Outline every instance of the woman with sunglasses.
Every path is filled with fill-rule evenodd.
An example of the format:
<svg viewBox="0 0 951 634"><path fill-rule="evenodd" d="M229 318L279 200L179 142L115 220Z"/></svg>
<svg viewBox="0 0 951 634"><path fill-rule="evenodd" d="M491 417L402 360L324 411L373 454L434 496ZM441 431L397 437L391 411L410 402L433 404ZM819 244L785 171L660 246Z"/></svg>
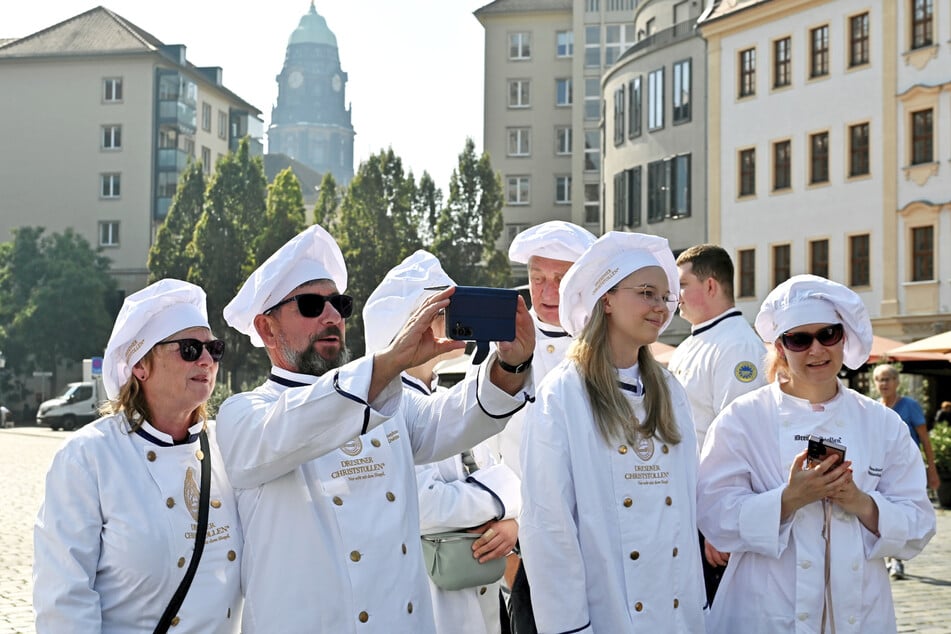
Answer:
<svg viewBox="0 0 951 634"><path fill-rule="evenodd" d="M167 278L127 297L118 316L103 359L103 384L110 400L102 407L103 417L73 434L56 454L47 475L44 501L35 523L34 600L37 632L150 632L157 631L234 633L240 631L240 557L243 539L234 496L214 438L214 425L207 420L206 402L212 393L225 342L214 339L208 324L204 292L198 286ZM173 596L184 592L184 600L172 605Z"/></svg>
<svg viewBox="0 0 951 634"><path fill-rule="evenodd" d="M703 632L704 587L696 525L696 438L688 398L677 380L653 359L649 347L669 324L679 296L679 275L666 239L642 234L610 232L593 243L563 277L560 287L560 323L574 338L565 360L547 375L526 418L521 449L523 510L520 519L520 543L538 632L628 633L633 632Z"/></svg>
<svg viewBox="0 0 951 634"><path fill-rule="evenodd" d="M766 297L754 324L759 335L771 346L767 364L767 379L772 383L736 400L715 419L702 451L698 490L698 516L701 532L732 555L706 623L713 633L758 632L896 632L896 623L884 557L911 558L922 550L935 532L935 514L925 492L925 476L920 455L900 418L891 409L846 387L837 377L843 365L856 370L866 362L872 345L872 326L861 298L846 287L815 275L798 275L781 284ZM833 449L845 450L844 461Z"/></svg>

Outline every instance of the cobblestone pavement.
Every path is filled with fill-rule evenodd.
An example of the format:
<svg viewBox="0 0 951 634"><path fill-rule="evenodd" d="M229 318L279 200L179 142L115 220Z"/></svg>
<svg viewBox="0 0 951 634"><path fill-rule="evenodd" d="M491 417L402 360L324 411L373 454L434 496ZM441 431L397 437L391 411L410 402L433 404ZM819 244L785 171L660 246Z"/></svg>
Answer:
<svg viewBox="0 0 951 634"><path fill-rule="evenodd" d="M44 428L24 427L0 430L0 480L3 496L0 506L0 634L30 634L34 632L32 609L32 525L42 499L45 474L52 455L70 432L55 432ZM906 563L906 579L892 582L899 633L951 634L951 511L938 509L938 533L919 557Z"/></svg>

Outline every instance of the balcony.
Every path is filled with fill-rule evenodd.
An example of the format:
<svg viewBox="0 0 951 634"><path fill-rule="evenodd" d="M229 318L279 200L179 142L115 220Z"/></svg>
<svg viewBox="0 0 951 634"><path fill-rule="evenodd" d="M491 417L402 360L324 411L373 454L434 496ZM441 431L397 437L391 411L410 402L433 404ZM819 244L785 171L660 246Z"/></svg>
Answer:
<svg viewBox="0 0 951 634"><path fill-rule="evenodd" d="M184 151L174 148L158 148L158 168L163 171L168 171L183 172L187 166L190 156Z"/></svg>
<svg viewBox="0 0 951 634"><path fill-rule="evenodd" d="M616 63L629 58L641 51L666 47L674 43L694 37L696 22L687 20L679 23L671 27L664 29L642 39L633 45L624 52Z"/></svg>

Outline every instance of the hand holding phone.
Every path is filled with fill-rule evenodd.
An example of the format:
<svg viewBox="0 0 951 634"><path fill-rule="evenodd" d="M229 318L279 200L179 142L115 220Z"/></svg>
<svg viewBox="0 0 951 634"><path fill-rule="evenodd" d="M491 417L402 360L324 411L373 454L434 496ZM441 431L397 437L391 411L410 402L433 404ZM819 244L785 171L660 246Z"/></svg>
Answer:
<svg viewBox="0 0 951 634"><path fill-rule="evenodd" d="M823 461L831 454L837 455L838 459L833 465L842 465L845 461L846 448L844 445L827 440L815 435L810 435L808 439L807 458L807 463L812 466Z"/></svg>

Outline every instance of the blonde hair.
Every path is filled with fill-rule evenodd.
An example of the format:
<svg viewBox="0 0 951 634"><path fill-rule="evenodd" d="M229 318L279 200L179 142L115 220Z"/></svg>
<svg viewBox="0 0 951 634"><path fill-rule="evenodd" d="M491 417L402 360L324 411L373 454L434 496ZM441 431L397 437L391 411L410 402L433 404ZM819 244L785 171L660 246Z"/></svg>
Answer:
<svg viewBox="0 0 951 634"><path fill-rule="evenodd" d="M780 355L774 343L768 350L765 362L765 370L767 381L770 383L774 382L778 377L789 377L789 368L788 363L784 356Z"/></svg>
<svg viewBox="0 0 951 634"><path fill-rule="evenodd" d="M630 403L619 388L617 373L611 358L611 350L607 343L607 329L608 321L603 301L597 301L593 309L591 317L569 349L567 356L575 362L584 381L598 430L607 444L622 439L633 445L638 433L648 437L656 436L666 442L677 444L683 439L675 422L670 393L662 367L654 358L648 346L641 346L638 353L638 365L645 392L644 404L646 412L645 421L638 421Z"/></svg>

